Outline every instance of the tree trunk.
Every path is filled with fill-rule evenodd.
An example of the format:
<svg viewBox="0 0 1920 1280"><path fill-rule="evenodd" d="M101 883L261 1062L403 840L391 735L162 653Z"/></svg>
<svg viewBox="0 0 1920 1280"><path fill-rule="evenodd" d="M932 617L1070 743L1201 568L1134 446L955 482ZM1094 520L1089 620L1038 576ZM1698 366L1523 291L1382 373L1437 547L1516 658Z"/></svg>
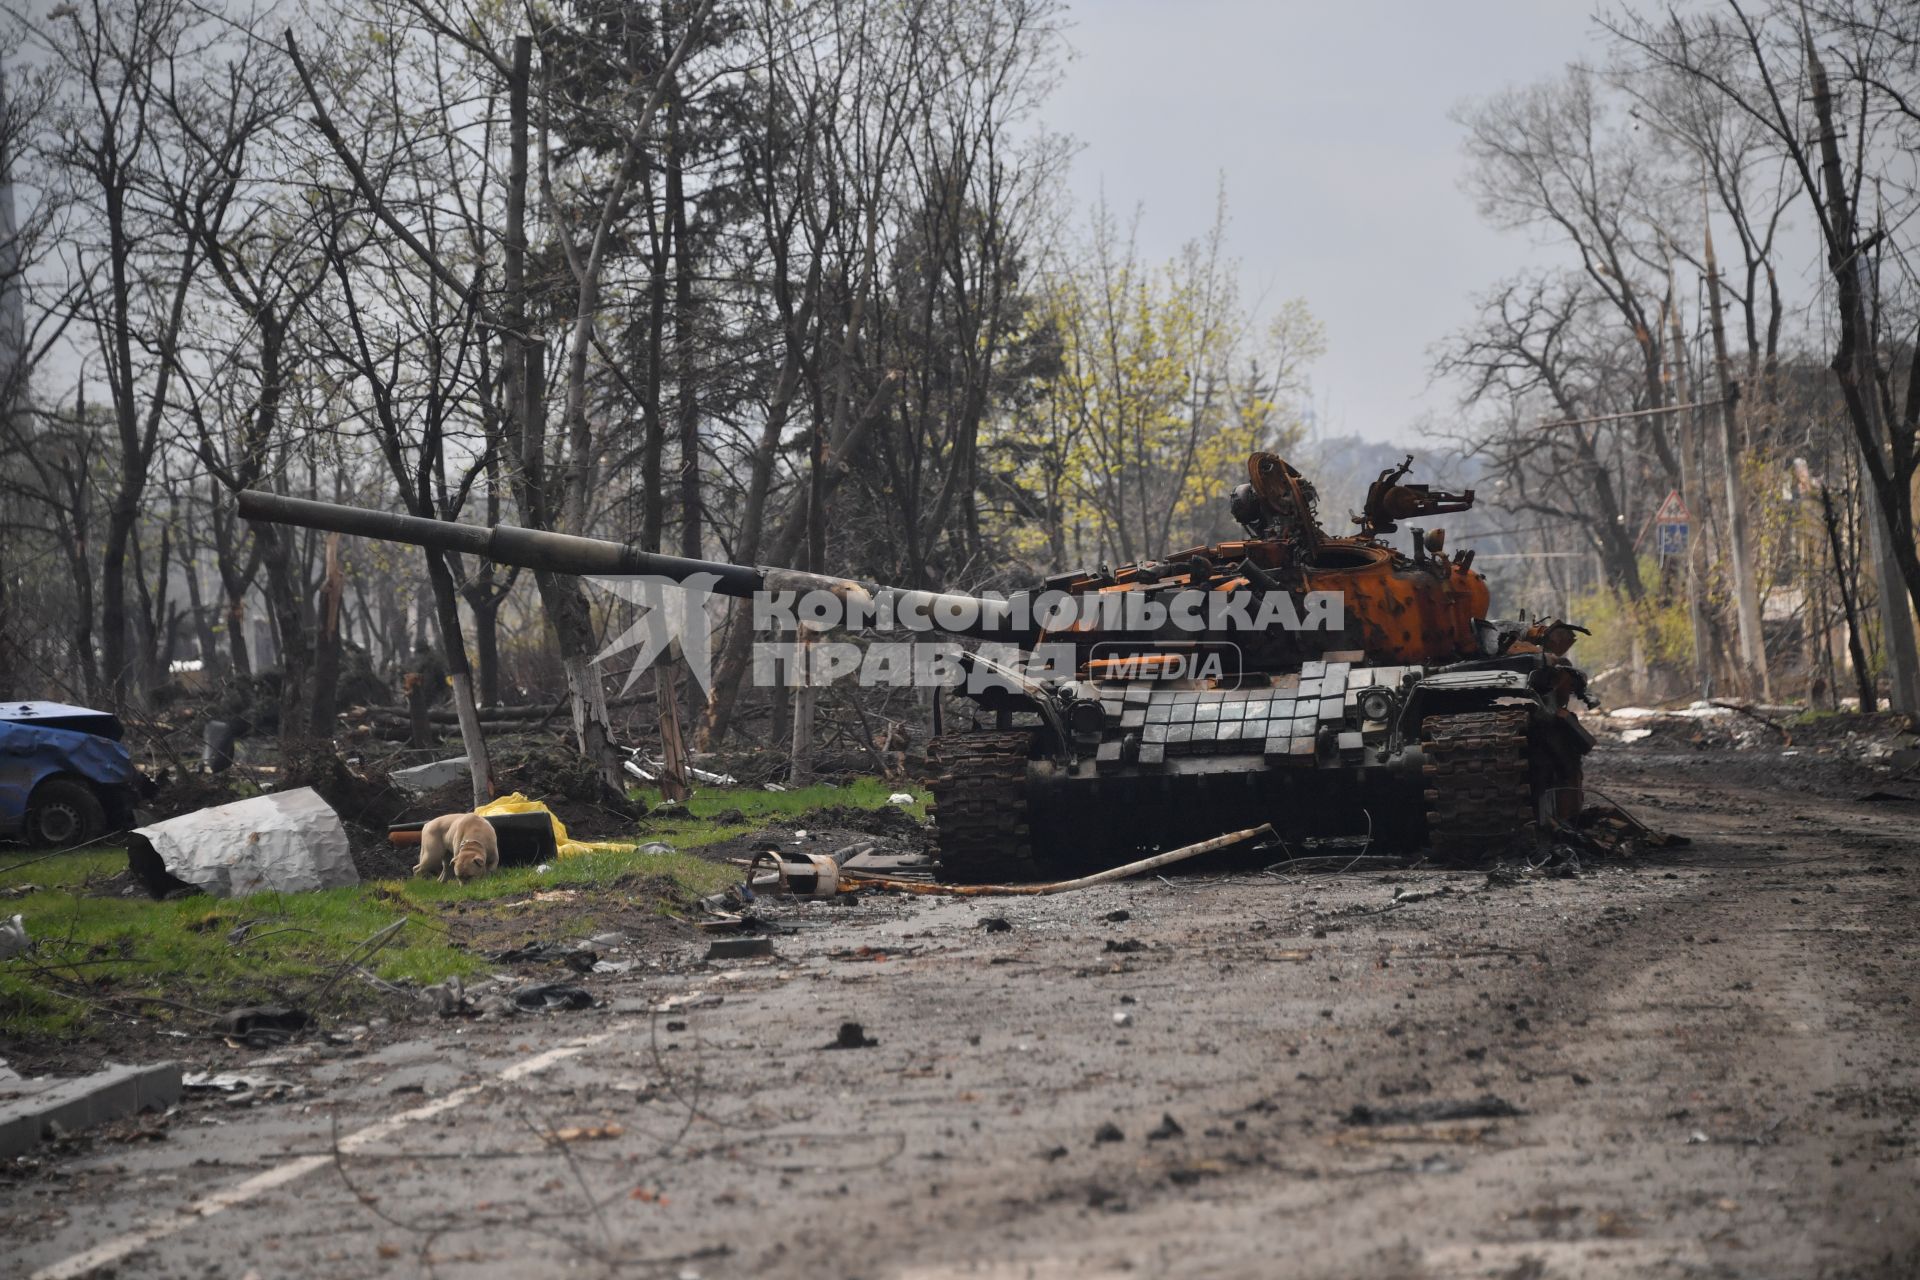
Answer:
<svg viewBox="0 0 1920 1280"><path fill-rule="evenodd" d="M469 767L474 808L478 807L494 797L488 749L474 701L471 671L458 616L458 595L443 552L429 550L426 554L429 581L434 599L436 621L446 659L454 706Z"/></svg>
<svg viewBox="0 0 1920 1280"><path fill-rule="evenodd" d="M682 107L675 84L668 107L668 138L666 194L675 257L674 312L675 376L678 394L676 407L680 466L681 554L694 560L703 557L700 472L700 406L696 368L696 331L693 294L694 254L690 239L683 171Z"/></svg>
<svg viewBox="0 0 1920 1280"><path fill-rule="evenodd" d="M1749 694L1767 702L1772 695L1756 576L1752 559L1747 500L1741 469L1742 456L1734 407L1738 389L1732 380L1723 318L1721 290L1709 224L1706 229L1704 258L1719 398L1718 416L1722 431L1722 457L1730 557L1733 568L1741 660Z"/></svg>
<svg viewBox="0 0 1920 1280"><path fill-rule="evenodd" d="M1839 521L1828 490L1822 485L1821 494L1823 519L1831 552L1835 579L1841 597L1846 623L1850 657L1854 669L1861 713L1870 714L1877 710L1877 697L1872 673L1867 661L1861 630L1859 613L1849 579L1839 529Z"/></svg>
<svg viewBox="0 0 1920 1280"><path fill-rule="evenodd" d="M1920 708L1920 650L1916 646L1910 600L1920 599L1920 549L1915 543L1912 512L1910 444L1900 435L1887 436L1873 333L1867 302L1871 268L1858 240L1856 211L1843 173L1826 71L1809 39L1806 50L1817 128L1827 212L1825 223L1829 263L1836 286L1839 340L1832 360L1860 452L1865 513L1878 584L1892 688L1891 708L1911 714Z"/></svg>
<svg viewBox="0 0 1920 1280"><path fill-rule="evenodd" d="M319 740L332 740L337 719L336 704L341 648L340 620L341 602L344 583L339 552L341 534L330 532L325 541L325 574L316 627L316 653L314 665L314 687L310 723L312 735Z"/></svg>

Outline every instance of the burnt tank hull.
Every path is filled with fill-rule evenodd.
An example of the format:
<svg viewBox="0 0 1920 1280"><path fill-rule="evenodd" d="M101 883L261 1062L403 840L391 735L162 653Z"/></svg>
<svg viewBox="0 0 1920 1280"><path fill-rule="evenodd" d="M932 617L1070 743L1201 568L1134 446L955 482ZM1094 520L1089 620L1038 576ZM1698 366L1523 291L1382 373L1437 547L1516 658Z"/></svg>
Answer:
<svg viewBox="0 0 1920 1280"><path fill-rule="evenodd" d="M1325 845L1388 850L1428 846L1445 855L1469 859L1493 851L1579 805L1580 759L1592 740L1551 694L1552 666L1530 656L1432 668L1415 664L1372 665L1361 654L1343 654L1286 672L1244 673L1227 687L1144 681L1090 681L1078 689L1100 707L1097 728L1063 738L1048 725L988 729L942 737L932 747L940 772L933 788L943 862L948 873L967 879L1028 878L1206 839L1226 830L1271 823L1290 853Z"/></svg>

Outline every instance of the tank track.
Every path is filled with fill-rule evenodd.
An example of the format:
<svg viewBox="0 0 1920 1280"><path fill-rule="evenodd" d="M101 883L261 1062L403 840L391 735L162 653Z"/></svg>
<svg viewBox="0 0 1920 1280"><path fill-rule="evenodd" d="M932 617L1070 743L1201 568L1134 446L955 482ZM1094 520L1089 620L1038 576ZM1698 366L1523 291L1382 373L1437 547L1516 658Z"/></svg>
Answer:
<svg viewBox="0 0 1920 1280"><path fill-rule="evenodd" d="M1472 860L1505 852L1523 836L1533 818L1531 772L1528 751L1529 712L1524 709L1503 709L1483 712L1428 716L1422 722L1423 767L1429 839L1435 853L1450 860Z"/></svg>
<svg viewBox="0 0 1920 1280"><path fill-rule="evenodd" d="M1009 732L978 732L943 736L930 743L929 758L939 769L932 782L940 864L945 875L956 881L987 882L1038 879L1043 869L1034 854L1027 815L1026 772L1032 736L1030 731Z"/></svg>

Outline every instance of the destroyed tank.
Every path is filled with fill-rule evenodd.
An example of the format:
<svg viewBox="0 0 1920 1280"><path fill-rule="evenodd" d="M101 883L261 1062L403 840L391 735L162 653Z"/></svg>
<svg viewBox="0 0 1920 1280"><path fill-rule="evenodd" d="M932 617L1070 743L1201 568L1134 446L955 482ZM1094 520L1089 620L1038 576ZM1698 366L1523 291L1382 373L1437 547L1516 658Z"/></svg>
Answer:
<svg viewBox="0 0 1920 1280"><path fill-rule="evenodd" d="M1132 565L1060 574L1006 599L881 587L821 575L660 555L627 544L507 526L473 526L250 491L239 494L244 516L484 556L496 562L591 576L713 577L712 591L727 595L823 589L893 617L921 616L958 635L1001 642L1048 661L1035 665L970 655L974 723L929 743L939 855L945 874L958 880L1027 879L1271 823L1287 852L1428 847L1457 861L1495 854L1581 808L1581 759L1593 746L1570 706L1586 696L1586 677L1565 658L1581 628L1559 620L1490 621L1488 588L1469 550L1449 554L1442 532L1411 527L1407 552L1385 541L1403 522L1469 510L1474 496L1405 483L1411 459L1371 484L1354 535L1329 536L1319 524L1315 487L1276 454L1255 453L1230 509L1247 536Z"/></svg>

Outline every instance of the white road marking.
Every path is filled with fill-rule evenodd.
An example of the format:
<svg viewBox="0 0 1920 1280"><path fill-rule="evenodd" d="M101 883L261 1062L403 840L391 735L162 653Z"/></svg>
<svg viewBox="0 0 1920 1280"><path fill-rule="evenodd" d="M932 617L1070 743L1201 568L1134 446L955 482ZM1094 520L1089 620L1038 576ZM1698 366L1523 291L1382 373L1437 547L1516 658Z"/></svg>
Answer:
<svg viewBox="0 0 1920 1280"><path fill-rule="evenodd" d="M200 1221L250 1201L332 1163L332 1155L299 1157L197 1200L169 1217L148 1221L126 1233L33 1272L29 1280L73 1280L182 1231ZM488 1087L492 1082L461 1087L432 1101L361 1128L338 1142L341 1153L356 1152L409 1126L456 1108ZM507 1067L495 1077L498 1082L513 1082L534 1074L613 1037L615 1030L569 1041Z"/></svg>

